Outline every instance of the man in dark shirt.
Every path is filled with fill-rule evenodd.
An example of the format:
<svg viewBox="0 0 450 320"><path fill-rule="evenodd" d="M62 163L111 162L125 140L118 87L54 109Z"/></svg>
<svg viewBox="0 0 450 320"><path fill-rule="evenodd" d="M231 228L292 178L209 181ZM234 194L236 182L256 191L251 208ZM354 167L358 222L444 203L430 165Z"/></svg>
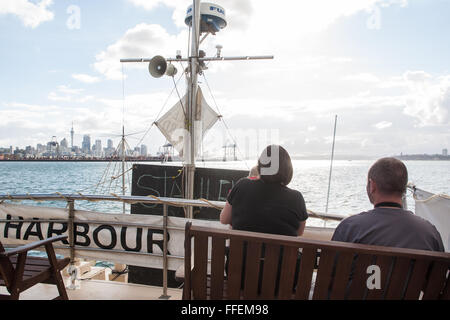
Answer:
<svg viewBox="0 0 450 320"><path fill-rule="evenodd" d="M437 251L445 251L441 237L434 225L409 211L402 209L402 197L406 190L408 176L406 167L400 160L393 158L381 158L369 170L366 190L370 201L374 205L374 209L347 218L341 222L335 230L332 240L337 241L415 249Z"/></svg>

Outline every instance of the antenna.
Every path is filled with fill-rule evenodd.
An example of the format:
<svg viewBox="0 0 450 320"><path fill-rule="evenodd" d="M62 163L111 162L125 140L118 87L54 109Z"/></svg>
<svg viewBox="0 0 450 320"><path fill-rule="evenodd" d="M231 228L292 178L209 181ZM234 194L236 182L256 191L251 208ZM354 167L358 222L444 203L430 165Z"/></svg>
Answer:
<svg viewBox="0 0 450 320"><path fill-rule="evenodd" d="M332 170L334 157L335 139L336 134L337 118L337 114L335 117L334 132L333 137L332 150L330 168L329 179L327 197L326 208L325 212L328 213L328 209L330 190L331 182Z"/></svg>
<svg viewBox="0 0 450 320"><path fill-rule="evenodd" d="M250 60L273 59L274 55L266 56L248 56L226 57L221 56L222 46L217 46L215 56L209 57L200 53L199 44L210 34L214 35L222 29L226 27L227 23L225 13L225 9L220 6L210 3L203 3L199 0L193 0L193 4L188 8L185 22L192 32L190 47L189 57L183 58L178 50L175 58L165 58L158 56L151 58L134 58L120 59L120 63L149 63L149 70L152 76L159 78L163 75L174 76L177 70L169 64L172 62L188 62L189 66L186 70L187 84L187 103L185 116L184 127L186 133L183 140L184 145L183 149L185 182L185 198L193 200L194 188L195 157L196 144L199 142L195 124L202 118L197 119L201 113L201 103L198 103L198 76L206 69L205 64L206 61L225 61ZM193 218L192 207L188 207L185 215L189 218ZM200 40L202 33L206 33L201 40Z"/></svg>

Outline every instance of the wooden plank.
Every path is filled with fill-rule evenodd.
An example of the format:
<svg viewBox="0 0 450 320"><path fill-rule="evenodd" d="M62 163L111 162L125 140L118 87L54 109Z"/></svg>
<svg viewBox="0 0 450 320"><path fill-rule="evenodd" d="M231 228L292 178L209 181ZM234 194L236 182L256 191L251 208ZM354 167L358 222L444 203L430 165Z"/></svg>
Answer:
<svg viewBox="0 0 450 320"><path fill-rule="evenodd" d="M381 277L380 284L380 289L368 289L368 291L366 299L371 300L379 300L383 299L387 291L388 283L390 276L392 272L392 268L394 264L394 258L389 256L380 255L377 256L375 264L380 268L380 279Z"/></svg>
<svg viewBox="0 0 450 320"><path fill-rule="evenodd" d="M298 254L299 252L297 247L284 247L283 254L282 264L280 277L278 298L286 300L287 299L291 299L293 294L294 284L294 280L296 268Z"/></svg>
<svg viewBox="0 0 450 320"><path fill-rule="evenodd" d="M441 300L450 300L450 275L448 274L446 281L445 290L444 288L443 294L438 298Z"/></svg>
<svg viewBox="0 0 450 320"><path fill-rule="evenodd" d="M447 263L438 262L434 261L431 272L426 288L424 292L423 300L436 300L440 296L441 292L444 288L444 286L446 281L446 277L449 267Z"/></svg>
<svg viewBox="0 0 450 320"><path fill-rule="evenodd" d="M352 276L351 282L348 293L348 299L355 300L363 300L365 292L367 288L367 277L368 279L367 271L367 267L373 264L373 256L364 254L358 254L353 271Z"/></svg>
<svg viewBox="0 0 450 320"><path fill-rule="evenodd" d="M249 242L247 246L247 251L245 263L245 275L243 297L246 300L253 300L257 298L258 292L258 283L260 266L261 254L261 243L253 242Z"/></svg>
<svg viewBox="0 0 450 320"><path fill-rule="evenodd" d="M407 282L411 267L411 259L403 258L396 258L395 264L390 279L386 294L386 299L391 300L402 300L407 286Z"/></svg>
<svg viewBox="0 0 450 320"><path fill-rule="evenodd" d="M410 277L404 298L408 300L418 300L426 282L426 276L430 266L430 260L416 260L413 267L412 273Z"/></svg>
<svg viewBox="0 0 450 320"><path fill-rule="evenodd" d="M275 295L276 282L277 278L278 270L278 265L280 250L280 246L271 244L265 246L265 254L263 268L263 276L261 293L260 297L261 299L270 300L274 299Z"/></svg>
<svg viewBox="0 0 450 320"><path fill-rule="evenodd" d="M219 300L223 299L224 287L224 275L225 253L225 237L213 236L212 239L212 245L211 268L211 289L210 293L211 299L215 300Z"/></svg>
<svg viewBox="0 0 450 320"><path fill-rule="evenodd" d="M354 254L347 252L339 252L339 257L337 262L336 271L333 278L333 282L331 294L329 299L336 300L343 300L345 297L346 290L349 282L349 278L352 264L354 260Z"/></svg>
<svg viewBox="0 0 450 320"><path fill-rule="evenodd" d="M336 251L326 249L321 251L315 287L314 289L313 300L322 300L327 299L331 283L331 275L335 260L336 255Z"/></svg>
<svg viewBox="0 0 450 320"><path fill-rule="evenodd" d="M317 250L316 248L303 248L297 284L296 288L296 292L295 299L299 299L306 300L308 299L311 286L312 276L316 260L316 256Z"/></svg>
<svg viewBox="0 0 450 320"><path fill-rule="evenodd" d="M208 245L208 236L203 234L198 234L194 236L194 269L192 273L192 287L193 291L194 299L206 300L207 295L206 293L207 283L206 279L207 275Z"/></svg>
<svg viewBox="0 0 450 320"><path fill-rule="evenodd" d="M192 287L191 283L192 279L191 253L191 239L192 237L191 232L192 222L187 222L185 226L185 234L184 249L185 253L184 262L184 284L182 298L184 300L192 300Z"/></svg>
<svg viewBox="0 0 450 320"><path fill-rule="evenodd" d="M244 241L239 239L231 238L230 241L229 263L228 268L227 295L227 299L237 300L240 298L241 284L243 257L243 249Z"/></svg>

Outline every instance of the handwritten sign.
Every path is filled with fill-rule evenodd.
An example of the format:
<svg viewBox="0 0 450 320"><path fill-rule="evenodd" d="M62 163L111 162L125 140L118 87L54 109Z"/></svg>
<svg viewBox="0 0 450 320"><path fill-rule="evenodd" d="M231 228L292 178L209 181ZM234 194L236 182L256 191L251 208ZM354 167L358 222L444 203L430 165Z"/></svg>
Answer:
<svg viewBox="0 0 450 320"><path fill-rule="evenodd" d="M136 164L133 168L132 195L146 196L151 195L160 197L183 198L184 186L183 168L179 166L146 165ZM203 198L212 201L226 201L228 193L237 182L242 178L248 176L248 172L241 170L231 170L207 168L196 168L194 180L194 198L199 199ZM131 206L131 214L144 214L163 215L162 205L152 204L135 204ZM218 220L220 212L216 209L212 208L200 208L196 207L194 210L194 218L199 219ZM185 213L183 208L175 207L169 207L168 212L170 216L185 217Z"/></svg>

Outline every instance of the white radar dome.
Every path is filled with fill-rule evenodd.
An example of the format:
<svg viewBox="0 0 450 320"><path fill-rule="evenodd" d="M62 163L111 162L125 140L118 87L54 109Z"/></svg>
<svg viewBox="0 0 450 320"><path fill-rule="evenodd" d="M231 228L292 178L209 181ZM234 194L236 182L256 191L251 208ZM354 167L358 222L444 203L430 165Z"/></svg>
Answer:
<svg viewBox="0 0 450 320"><path fill-rule="evenodd" d="M225 10L220 6L212 3L202 2L200 5L200 14L201 18L200 27L200 32L210 32L214 34L222 29L226 27L227 23L225 14ZM188 26L192 26L192 21L193 7L192 5L188 7L185 22Z"/></svg>

